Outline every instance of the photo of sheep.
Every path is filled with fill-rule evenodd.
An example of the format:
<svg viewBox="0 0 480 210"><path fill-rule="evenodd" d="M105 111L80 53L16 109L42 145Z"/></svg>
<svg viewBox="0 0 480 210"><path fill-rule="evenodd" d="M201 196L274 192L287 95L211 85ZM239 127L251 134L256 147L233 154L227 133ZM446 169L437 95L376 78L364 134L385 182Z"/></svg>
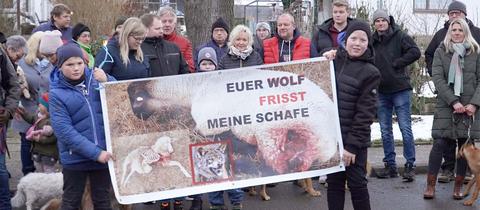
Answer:
<svg viewBox="0 0 480 210"><path fill-rule="evenodd" d="M157 200L188 195L193 187L196 193L212 191L213 187L227 189L305 178L311 177L343 170L340 156L342 147L337 107L334 95L335 90L334 77L329 61L318 59L312 59L281 64L257 66L233 70L107 83L101 91L107 140L115 160L111 168L116 195L121 197L123 203L144 202L153 199L153 194Z"/></svg>

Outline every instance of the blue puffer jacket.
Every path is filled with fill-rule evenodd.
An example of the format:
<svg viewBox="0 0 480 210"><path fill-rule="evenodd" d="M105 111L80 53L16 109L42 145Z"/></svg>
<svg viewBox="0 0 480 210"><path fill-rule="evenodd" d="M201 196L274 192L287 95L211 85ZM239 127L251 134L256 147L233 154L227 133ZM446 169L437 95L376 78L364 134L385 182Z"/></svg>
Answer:
<svg viewBox="0 0 480 210"><path fill-rule="evenodd" d="M99 84L93 77L92 72L87 68L85 68L85 82L76 86L74 86L67 82L64 76L59 69L54 69L50 76L49 109L51 117L52 126L57 139L60 156L60 160L64 168L75 170L90 170L106 168L108 164L102 164L96 161L102 150L106 150L105 136L100 97L98 89ZM108 80L111 81L116 80L109 75Z"/></svg>

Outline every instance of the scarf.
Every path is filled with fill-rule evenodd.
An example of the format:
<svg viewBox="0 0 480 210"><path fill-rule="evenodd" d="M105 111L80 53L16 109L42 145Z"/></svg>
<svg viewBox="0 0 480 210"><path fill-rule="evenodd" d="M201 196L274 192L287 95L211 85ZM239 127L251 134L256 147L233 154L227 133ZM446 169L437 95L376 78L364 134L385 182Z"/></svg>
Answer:
<svg viewBox="0 0 480 210"><path fill-rule="evenodd" d="M453 85L454 89L454 95L459 96L462 92L463 94L463 79L464 57L467 50L471 47L469 44L465 43L455 43L452 45L453 55L450 64L448 75L448 83L449 85Z"/></svg>
<svg viewBox="0 0 480 210"><path fill-rule="evenodd" d="M232 45L230 48L229 54L237 56L243 60L245 60L253 51L253 50L252 46L248 46L246 50L241 51Z"/></svg>

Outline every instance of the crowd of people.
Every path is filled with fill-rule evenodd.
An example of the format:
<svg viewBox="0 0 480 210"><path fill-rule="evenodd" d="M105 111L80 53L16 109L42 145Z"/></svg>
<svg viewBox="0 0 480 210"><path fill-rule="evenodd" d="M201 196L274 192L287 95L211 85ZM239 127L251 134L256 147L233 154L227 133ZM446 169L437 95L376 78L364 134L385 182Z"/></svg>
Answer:
<svg viewBox="0 0 480 210"><path fill-rule="evenodd" d="M110 209L110 176L106 163L113 157L106 149L103 121L99 92L95 90L101 82L165 76L222 70L305 59L323 56L334 62L339 117L344 149L343 161L346 166L346 171L326 175L328 209L344 209L345 185L349 188L354 209L366 210L371 208L366 176L367 149L370 145L370 126L377 115L380 124L383 144L385 169L377 174L379 179L399 177L392 128L394 112L402 134L405 163L403 178L408 182L415 180L415 147L411 124L411 103L412 89L408 72L410 65L420 58L421 52L412 38L400 28L386 11L379 9L372 16L373 32L367 22L349 17L351 13L349 2L342 0L334 0L332 10L332 17L317 27L312 39L303 36L291 14L283 13L276 18L276 31L266 22L257 23L254 33L246 25L237 25L231 31L229 24L219 17L211 26L211 40L194 48L189 40L176 32L177 17L175 10L169 7L161 8L157 14L146 14L139 17L119 17L115 22L112 35L105 46L94 55L90 46L92 31L83 22L72 26L71 19L72 10L65 4L57 4L52 8L50 21L34 29L28 40L18 35L8 37L2 45L0 52L1 87L0 110L0 209L11 209L8 180L9 176L5 163L7 154L6 131L9 126L20 136L22 171L24 175L33 172L53 173L61 168L64 178L64 191L61 209L79 209L87 177L90 181L93 202L96 209ZM462 199L461 187L466 178L467 166L465 159L455 159L455 151L469 138L480 139L480 116L477 111L480 105L480 30L467 17L466 5L454 0L448 7L448 20L443 28L435 34L425 53L427 68L437 90L437 102L432 130L433 146L430 153L426 189L423 195L426 200L434 198L436 181L443 182L455 180L453 199ZM225 209L224 191L208 193L210 209ZM241 189L227 190L233 210L242 209L243 193ZM162 209L183 209L183 198L159 201ZM192 195L191 210L202 210L202 195Z"/></svg>

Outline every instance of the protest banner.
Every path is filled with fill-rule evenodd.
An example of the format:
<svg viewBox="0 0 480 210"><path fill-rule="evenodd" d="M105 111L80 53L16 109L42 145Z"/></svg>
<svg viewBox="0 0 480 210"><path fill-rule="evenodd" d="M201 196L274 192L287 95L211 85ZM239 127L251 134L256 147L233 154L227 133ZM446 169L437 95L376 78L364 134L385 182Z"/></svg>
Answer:
<svg viewBox="0 0 480 210"><path fill-rule="evenodd" d="M102 104L106 132L107 148L113 155L114 161L109 162L109 167L115 194L120 203L125 204L172 198L195 194L319 176L345 170L340 158L343 150L338 115L333 64L321 58L316 58L292 62L202 73L116 82L106 83L101 90Z"/></svg>

